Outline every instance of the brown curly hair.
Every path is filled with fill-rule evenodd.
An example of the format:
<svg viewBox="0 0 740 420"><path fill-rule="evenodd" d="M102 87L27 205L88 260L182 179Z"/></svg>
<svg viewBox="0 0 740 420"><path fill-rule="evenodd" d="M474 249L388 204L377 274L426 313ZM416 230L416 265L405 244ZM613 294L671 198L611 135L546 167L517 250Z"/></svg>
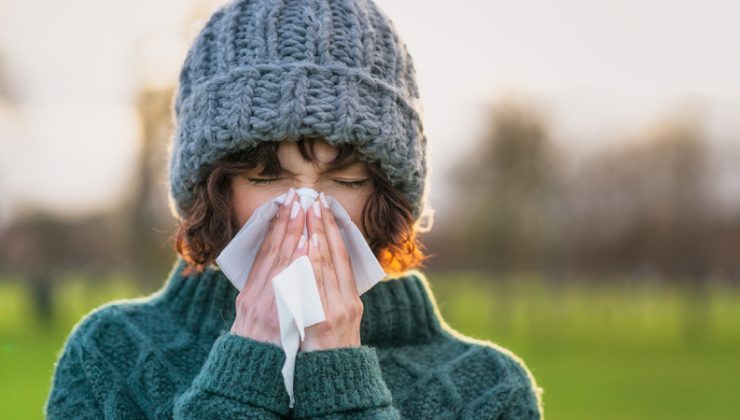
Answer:
<svg viewBox="0 0 740 420"><path fill-rule="evenodd" d="M186 218L179 220L174 236L174 249L188 263L183 275L201 272L210 264L214 264L216 258L239 230L231 203L231 177L263 164L262 176L277 176L282 168L277 155L278 143L273 141L263 141L254 148L229 154L214 164L202 168L199 179L203 180L194 187L193 196L190 206L185 209ZM424 254L424 247L417 234L427 232L432 226L423 227L414 222L409 201L400 191L392 186L377 162L366 162L375 188L363 207L360 228L366 233L369 246L385 271L393 276L409 269L421 267L428 256ZM342 168L365 158L355 153L353 145L343 144L338 146L339 152L333 161L328 163L330 168ZM312 146L316 138L302 137L295 141L304 160L317 162Z"/></svg>

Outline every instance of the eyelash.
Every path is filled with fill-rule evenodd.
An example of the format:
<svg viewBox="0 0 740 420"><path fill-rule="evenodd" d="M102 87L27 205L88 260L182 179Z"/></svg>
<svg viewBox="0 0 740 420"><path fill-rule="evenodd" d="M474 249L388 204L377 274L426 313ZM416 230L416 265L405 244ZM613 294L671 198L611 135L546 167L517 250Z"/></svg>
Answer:
<svg viewBox="0 0 740 420"><path fill-rule="evenodd" d="M368 179L357 181L345 181L333 180L337 183L348 188L358 188L366 184ZM247 178L249 182L255 185L265 185L271 183L276 179L263 179Z"/></svg>

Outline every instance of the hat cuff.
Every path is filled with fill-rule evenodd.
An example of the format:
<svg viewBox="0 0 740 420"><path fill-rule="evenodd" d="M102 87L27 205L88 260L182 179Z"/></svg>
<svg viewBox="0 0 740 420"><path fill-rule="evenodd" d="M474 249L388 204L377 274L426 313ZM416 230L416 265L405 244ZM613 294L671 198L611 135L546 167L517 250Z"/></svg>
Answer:
<svg viewBox="0 0 740 420"><path fill-rule="evenodd" d="M212 164L228 154L253 147L263 141L297 140L301 136L317 136L336 146L345 143L353 144L369 161L378 161L390 182L410 199L414 218L418 219L422 210L426 171L426 138L423 132L420 98L407 96L404 91L376 77L367 71L340 65L319 65L307 62L238 66L227 73L201 81L195 80L188 94L179 93L175 101L176 121L173 152L170 163L170 178L171 208L177 216L185 217L184 210L192 199L193 188L199 181L199 171L202 166Z"/></svg>

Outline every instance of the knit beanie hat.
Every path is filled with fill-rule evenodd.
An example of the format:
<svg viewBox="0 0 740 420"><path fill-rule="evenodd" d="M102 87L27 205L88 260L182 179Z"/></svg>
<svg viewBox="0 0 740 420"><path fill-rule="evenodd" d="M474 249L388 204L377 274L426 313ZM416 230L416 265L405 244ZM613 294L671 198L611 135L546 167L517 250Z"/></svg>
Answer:
<svg viewBox="0 0 740 420"><path fill-rule="evenodd" d="M372 0L233 0L215 11L190 46L179 75L179 84L174 101L175 119L174 137L169 147L169 175L170 207L176 216L185 217L185 209L193 198L193 187L202 180L201 169L230 153L252 149L261 141L298 140L301 136L320 137L336 147L346 142L354 145L361 159L367 162L377 161L393 186L409 198L415 220L423 214L427 173L425 137L422 124L422 110L412 58L390 19Z"/></svg>

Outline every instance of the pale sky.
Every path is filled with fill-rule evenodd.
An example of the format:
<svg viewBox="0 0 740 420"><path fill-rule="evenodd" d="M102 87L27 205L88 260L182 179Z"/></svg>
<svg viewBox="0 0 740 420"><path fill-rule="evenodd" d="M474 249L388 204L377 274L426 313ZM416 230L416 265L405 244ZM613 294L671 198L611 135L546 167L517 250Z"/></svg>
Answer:
<svg viewBox="0 0 740 420"><path fill-rule="evenodd" d="M450 187L445 184L445 170L469 150L484 126L483 105L516 91L542 104L549 113L556 140L594 149L611 140L612 133L638 130L686 103L703 105L712 136L722 142L740 141L740 29L740 1L621 0L617 1L556 0L456 1L376 0L396 24L414 59L423 102L432 171L431 206L442 210ZM153 84L175 79L196 24L183 31L198 2L212 9L223 1L145 0L107 1L0 0L0 53L5 79L21 101L15 109L0 103L0 224L18 202L30 202L68 212L91 210L113 203L132 173L140 127L131 105L138 81L143 78ZM136 61L148 63L149 73L137 73Z"/></svg>

